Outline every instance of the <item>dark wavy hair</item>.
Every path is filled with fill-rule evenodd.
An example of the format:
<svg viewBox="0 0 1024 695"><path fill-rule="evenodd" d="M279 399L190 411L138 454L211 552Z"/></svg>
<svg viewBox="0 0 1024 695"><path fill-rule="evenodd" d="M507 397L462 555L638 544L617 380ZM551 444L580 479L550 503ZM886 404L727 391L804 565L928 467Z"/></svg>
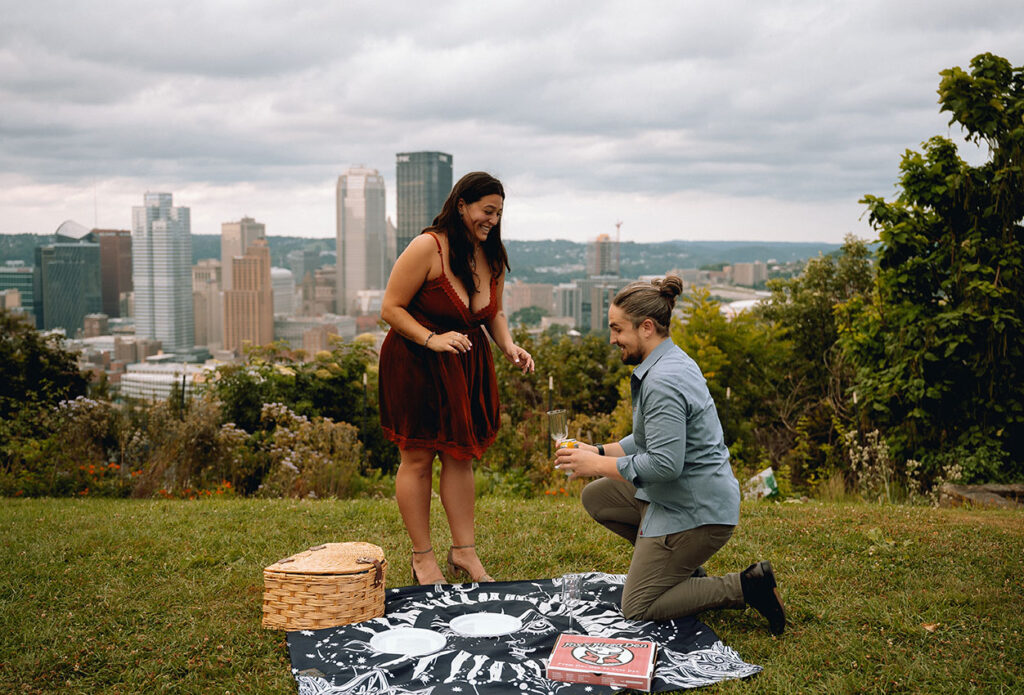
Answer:
<svg viewBox="0 0 1024 695"><path fill-rule="evenodd" d="M474 242L459 213L459 200L469 205L488 195L495 194L505 197L503 186L499 180L484 172L472 172L462 177L455 185L431 226L423 231L439 230L445 232L449 242L449 263L452 273L462 282L470 296L479 291L476 275L471 268L470 263L474 249ZM507 252L501 240L501 218L490 231L487 239L482 245L492 276L497 276L510 269Z"/></svg>
<svg viewBox="0 0 1024 695"><path fill-rule="evenodd" d="M678 295L682 292L683 286L681 278L669 274L662 280L656 279L650 282L634 282L622 289L613 300L613 304L621 309L630 320L634 328L638 328L643 321L650 318L654 324L658 335L663 336L668 335L672 312Z"/></svg>

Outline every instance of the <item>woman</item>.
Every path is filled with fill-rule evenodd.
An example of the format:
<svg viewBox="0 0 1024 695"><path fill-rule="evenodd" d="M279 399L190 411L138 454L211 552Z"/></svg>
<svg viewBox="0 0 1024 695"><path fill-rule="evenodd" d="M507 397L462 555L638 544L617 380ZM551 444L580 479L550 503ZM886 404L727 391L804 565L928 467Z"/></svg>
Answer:
<svg viewBox="0 0 1024 695"><path fill-rule="evenodd" d="M441 459L440 494L451 531L452 545L446 557L449 574L464 574L474 581L491 581L475 551L474 522L475 489L472 463L493 443L500 422L496 379L491 352L483 326L506 357L525 372L534 370L533 357L513 342L502 306L505 269L510 268L499 231L505 193L499 180L483 172L473 172L458 181L431 227L412 241L395 262L383 299L382 318L392 327L381 348L380 367L381 420L385 435L399 446L401 459L396 479L396 499L412 543L412 581L431 585L445 580L431 547L429 521L432 465L435 454Z"/></svg>

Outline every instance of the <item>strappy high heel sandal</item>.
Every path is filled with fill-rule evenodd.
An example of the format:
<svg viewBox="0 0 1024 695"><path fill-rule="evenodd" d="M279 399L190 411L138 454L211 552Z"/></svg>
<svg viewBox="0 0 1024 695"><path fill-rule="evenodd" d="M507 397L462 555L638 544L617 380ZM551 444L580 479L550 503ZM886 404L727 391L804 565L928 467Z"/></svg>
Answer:
<svg viewBox="0 0 1024 695"><path fill-rule="evenodd" d="M416 573L413 557L410 561L412 580L413 584L418 585L422 584ZM433 552L432 546L424 550L418 551L412 550L412 555L420 555ZM434 582L434 584L439 584L443 582Z"/></svg>
<svg viewBox="0 0 1024 695"><path fill-rule="evenodd" d="M481 575L477 577L472 577L468 570L454 562L453 551L457 549L476 548L474 543L469 545L451 546L447 555L447 569L450 576L455 576L464 575L469 578L474 582L479 583L486 583L495 581L492 577L485 572Z"/></svg>

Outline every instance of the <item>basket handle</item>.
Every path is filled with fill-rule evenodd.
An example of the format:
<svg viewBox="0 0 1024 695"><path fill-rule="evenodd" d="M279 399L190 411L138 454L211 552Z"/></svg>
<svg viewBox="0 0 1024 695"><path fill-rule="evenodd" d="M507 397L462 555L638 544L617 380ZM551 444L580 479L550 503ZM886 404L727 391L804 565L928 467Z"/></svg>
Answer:
<svg viewBox="0 0 1024 695"><path fill-rule="evenodd" d="M382 564L380 560L365 557L361 557L356 559L356 563L371 564L375 567L375 575L373 583L373 586L379 586L382 580L383 570Z"/></svg>

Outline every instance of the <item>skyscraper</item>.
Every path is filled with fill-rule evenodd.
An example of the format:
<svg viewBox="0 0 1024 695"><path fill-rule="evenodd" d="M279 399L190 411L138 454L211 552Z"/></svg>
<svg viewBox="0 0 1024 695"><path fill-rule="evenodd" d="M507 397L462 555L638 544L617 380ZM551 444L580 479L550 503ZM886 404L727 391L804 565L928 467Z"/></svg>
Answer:
<svg viewBox="0 0 1024 695"><path fill-rule="evenodd" d="M36 270L34 291L37 328L44 329L64 328L68 337L74 337L83 326L85 315L102 311L102 295L100 269L100 248L98 244L83 241L75 243L56 243L39 246L35 248L35 266Z"/></svg>
<svg viewBox="0 0 1024 695"><path fill-rule="evenodd" d="M294 316L296 309L295 295L296 291L296 284L292 271L286 268L271 267L271 281L273 293L273 315Z"/></svg>
<svg viewBox="0 0 1024 695"><path fill-rule="evenodd" d="M252 218L243 217L240 221L222 223L221 248L222 290L228 290L233 289L232 280L232 258L243 256L255 240L265 238L265 224L257 222Z"/></svg>
<svg viewBox="0 0 1024 695"><path fill-rule="evenodd" d="M144 197L144 205L133 207L132 240L132 264L135 293L135 328L137 338L160 341L165 352L171 353L191 350L194 346L194 333L192 295L190 209L186 207L172 207L172 193L147 193Z"/></svg>
<svg viewBox="0 0 1024 695"><path fill-rule="evenodd" d="M22 261L8 261L0 267L0 290L14 289L20 293L20 305L26 314L34 320L35 314L35 277L36 271L34 266L28 266Z"/></svg>
<svg viewBox="0 0 1024 695"><path fill-rule="evenodd" d="M223 339L223 317L224 301L221 289L222 265L218 259L201 259L192 269L194 325L194 338L196 345L214 349L222 347Z"/></svg>
<svg viewBox="0 0 1024 695"><path fill-rule="evenodd" d="M587 246L587 265L588 275L592 277L599 276L619 276L620 272L619 263L619 254L618 241L614 241L606 234L601 234Z"/></svg>
<svg viewBox="0 0 1024 695"><path fill-rule="evenodd" d="M397 180L397 216L396 255L400 255L413 238L420 234L425 227L429 226L440 211L452 187L452 155L440 152L409 152L396 154Z"/></svg>
<svg viewBox="0 0 1024 695"><path fill-rule="evenodd" d="M363 167L353 167L337 181L337 313L347 315L353 314L352 306L358 291L366 289L381 289L385 281L386 223L384 178L376 170Z"/></svg>
<svg viewBox="0 0 1024 695"><path fill-rule="evenodd" d="M265 239L259 239L252 243L243 256L233 258L233 288L225 290L224 337L224 348L240 354L245 344L257 346L273 343L273 296L271 280L271 265L269 248Z"/></svg>
<svg viewBox="0 0 1024 695"><path fill-rule="evenodd" d="M93 229L89 236L91 240L99 244L100 250L102 288L102 312L113 318L120 317L121 296L132 291L132 261L131 232L127 230Z"/></svg>

